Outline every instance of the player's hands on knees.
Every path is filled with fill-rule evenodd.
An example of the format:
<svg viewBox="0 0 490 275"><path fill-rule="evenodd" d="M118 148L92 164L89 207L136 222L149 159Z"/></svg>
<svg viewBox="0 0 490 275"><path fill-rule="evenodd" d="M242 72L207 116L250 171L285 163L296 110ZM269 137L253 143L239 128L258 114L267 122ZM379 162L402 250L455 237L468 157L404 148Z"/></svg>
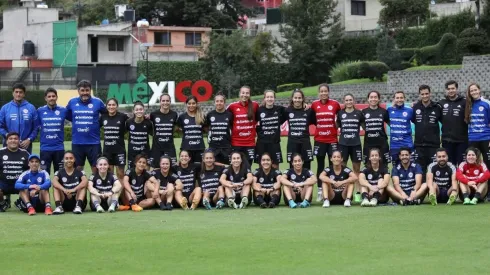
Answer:
<svg viewBox="0 0 490 275"><path fill-rule="evenodd" d="M30 197L34 197L38 192L37 190L32 190L28 193L30 193Z"/></svg>

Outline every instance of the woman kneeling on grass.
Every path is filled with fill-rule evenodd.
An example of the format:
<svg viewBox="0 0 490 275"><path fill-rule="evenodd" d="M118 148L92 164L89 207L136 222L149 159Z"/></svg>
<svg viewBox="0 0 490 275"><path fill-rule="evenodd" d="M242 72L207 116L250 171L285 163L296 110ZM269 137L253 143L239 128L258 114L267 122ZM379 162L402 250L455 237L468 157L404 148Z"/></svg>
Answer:
<svg viewBox="0 0 490 275"><path fill-rule="evenodd" d="M202 197L202 192L201 188L197 184L197 180L200 168L198 165L191 161L189 154L186 150L181 150L179 157L179 161L178 165L174 166L173 169L178 176L182 184L182 187L175 190L175 198L174 205L180 205L184 210L189 209L193 210L197 208ZM198 163L203 161L201 159L194 162Z"/></svg>
<svg viewBox="0 0 490 275"><path fill-rule="evenodd" d="M158 188L158 182L156 182L146 170L147 164L147 157L139 153L134 159L135 167L127 170L123 179L126 196L129 201L130 206L133 211L138 212L146 208L152 208L155 204L155 200L159 197Z"/></svg>
<svg viewBox="0 0 490 275"><path fill-rule="evenodd" d="M465 151L466 161L460 163L456 173L457 180L460 182L460 198L464 198L463 205L475 205L479 202L483 202L482 198L485 198L488 191L488 179L490 178L490 174L485 163L482 162L480 150L470 147Z"/></svg>
<svg viewBox="0 0 490 275"><path fill-rule="evenodd" d="M309 207L312 197L313 186L317 181L315 174L310 170L303 167L303 160L301 155L295 152L291 157L293 168L287 169L283 174L281 180L282 185L284 186L283 190L285 198L290 208L297 208L297 203L300 203L300 207L303 208Z"/></svg>
<svg viewBox="0 0 490 275"><path fill-rule="evenodd" d="M354 184L358 179L355 173L349 168L342 165L343 161L342 156L340 151L333 151L331 159L332 166L324 169L319 178L322 182L323 197L324 199L323 207L328 208L331 203L335 205L343 205L346 207L350 207Z"/></svg>
<svg viewBox="0 0 490 275"><path fill-rule="evenodd" d="M109 168L109 160L105 157L100 157L96 163L97 172L92 175L89 180L89 186L88 188L91 194L91 201L90 206L91 210L99 213L103 213L106 211L115 212L117 207L119 198L122 190L122 186L120 182L117 177L112 172L108 172Z"/></svg>
<svg viewBox="0 0 490 275"><path fill-rule="evenodd" d="M56 207L53 213L54 215L64 214L64 211L73 211L74 214L82 214L87 205L86 192L88 180L84 172L76 169L75 164L75 157L72 151L66 151L63 158L64 167L56 172L55 173L52 181L53 185L53 191Z"/></svg>
<svg viewBox="0 0 490 275"><path fill-rule="evenodd" d="M253 177L251 172L247 164L244 160L242 153L238 152L233 152L231 156L231 164L229 168L225 168L220 178L220 182L222 186L224 186L225 193L227 198L228 206L235 209L239 208L242 209L247 207L249 203L249 198L248 198L251 193L251 185L253 181ZM239 204L237 207L237 203Z"/></svg>
<svg viewBox="0 0 490 275"><path fill-rule="evenodd" d="M361 192L362 200L361 205L362 207L371 206L377 206L379 201L380 202L384 203L388 202L389 198L385 188L388 186L390 179L390 175L386 168L383 164L380 154L380 150L376 148L371 148L368 153L368 161L366 162L366 166L360 173L359 177L359 181L361 188Z"/></svg>
<svg viewBox="0 0 490 275"><path fill-rule="evenodd" d="M171 160L170 156L161 156L159 163L160 169L154 170L151 172L152 178L150 178L150 181L157 182L159 186L158 191L159 196L155 199L157 204L160 206L160 210L172 210L172 203L174 196L174 191L177 189L182 189L182 183L177 175L170 171L171 164Z"/></svg>
<svg viewBox="0 0 490 275"><path fill-rule="evenodd" d="M203 194L203 198L202 200L203 204L207 210L212 210L212 205L216 205L216 209L221 209L225 205L224 200L224 190L223 186L220 186L220 178L223 172L223 167L214 165L215 159L214 154L211 149L207 149L203 155L203 159L201 165L200 177L199 181L202 189Z"/></svg>
<svg viewBox="0 0 490 275"><path fill-rule="evenodd" d="M260 167L254 171L253 176L254 203L262 208L273 208L280 203L281 189L281 171L272 168L272 161L271 157L269 153L266 152L261 155L260 161Z"/></svg>

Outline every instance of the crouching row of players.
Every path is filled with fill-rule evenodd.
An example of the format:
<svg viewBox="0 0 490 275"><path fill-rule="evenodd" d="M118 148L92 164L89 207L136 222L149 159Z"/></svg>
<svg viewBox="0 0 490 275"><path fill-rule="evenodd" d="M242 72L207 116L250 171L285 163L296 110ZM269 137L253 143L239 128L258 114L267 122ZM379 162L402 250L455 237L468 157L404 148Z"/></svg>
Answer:
<svg viewBox="0 0 490 275"><path fill-rule="evenodd" d="M47 173L39 169L39 155L29 155L29 171L24 172L17 181L15 186L22 201L21 208L31 216L42 210L47 214L63 214L66 209L80 215L86 207L86 189L90 192L90 208L100 213L107 211L126 210L141 211L146 208L158 207L163 210L170 210L175 206L195 210L201 203L207 209L221 209L227 204L231 209L244 208L250 204L253 189L253 201L262 208L273 208L279 204L282 194L286 204L293 208L305 208L310 206L316 176L309 170L304 168L301 154L292 155L292 167L283 173L273 169L270 155L266 153L262 155L259 167L252 174L247 166L241 153L236 152L231 154L231 166L227 168L216 165L214 155L210 149L203 154L202 164L199 168L191 163L188 152L181 151L179 164L172 168L170 158L164 155L160 160L160 169L147 172L147 158L143 155L138 155L135 160L135 168L127 170L122 184L109 170L108 160L104 157L97 159L97 171L88 180L83 171L79 171L74 167L75 158L72 152L67 151L64 156L64 168L56 172L52 181L56 206L55 212L51 210L49 190L51 182ZM465 205L476 204L486 196L490 174L485 164L481 162L481 154L477 149L467 148L466 159L457 169L448 160L447 152L442 148L438 149L436 155L437 161L429 165L425 180L420 166L410 161L411 151L407 148L401 148L399 154L400 163L393 167L391 178L394 185L389 185L390 175L381 161L379 149L370 149L368 162L358 178L351 169L342 165L343 160L339 151L332 152L332 166L324 169L319 178L322 182L324 199L323 207L329 207L331 203L350 207L354 184L359 179L363 199L360 206L372 206L388 202L389 198L404 205L420 204L429 192L429 199L432 205L442 202L453 204L459 194Z"/></svg>

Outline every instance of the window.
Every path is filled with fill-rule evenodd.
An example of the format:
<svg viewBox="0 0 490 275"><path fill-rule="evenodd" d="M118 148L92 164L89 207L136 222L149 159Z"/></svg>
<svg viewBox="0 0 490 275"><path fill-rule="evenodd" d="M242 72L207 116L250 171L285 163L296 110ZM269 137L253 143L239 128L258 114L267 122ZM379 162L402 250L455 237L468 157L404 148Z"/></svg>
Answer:
<svg viewBox="0 0 490 275"><path fill-rule="evenodd" d="M154 35L154 43L157 45L171 45L171 33L167 31L165 32L155 32Z"/></svg>
<svg viewBox="0 0 490 275"><path fill-rule="evenodd" d="M201 33L186 33L185 36L185 40L186 46L201 46Z"/></svg>
<svg viewBox="0 0 490 275"><path fill-rule="evenodd" d="M109 38L109 51L124 51L124 39L122 38Z"/></svg>
<svg viewBox="0 0 490 275"><path fill-rule="evenodd" d="M358 1L352 0L351 3L351 15L358 15L365 16L366 14L366 2L364 1Z"/></svg>

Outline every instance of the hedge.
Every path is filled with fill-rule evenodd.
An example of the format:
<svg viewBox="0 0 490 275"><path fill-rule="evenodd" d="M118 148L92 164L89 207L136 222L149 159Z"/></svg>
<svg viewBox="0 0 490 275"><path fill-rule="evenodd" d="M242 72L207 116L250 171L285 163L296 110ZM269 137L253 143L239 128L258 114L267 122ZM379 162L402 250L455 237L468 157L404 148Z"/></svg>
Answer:
<svg viewBox="0 0 490 275"><path fill-rule="evenodd" d="M277 86L277 92L280 92L291 91L295 89L299 89L303 88L304 85L301 83L287 83L289 84L284 84Z"/></svg>
<svg viewBox="0 0 490 275"><path fill-rule="evenodd" d="M433 65L456 64L460 64L462 60L457 53L457 49L456 45L457 41L457 37L451 33L445 33L437 44L420 48L416 51L415 58L419 65Z"/></svg>
<svg viewBox="0 0 490 275"><path fill-rule="evenodd" d="M474 28L468 28L463 31L460 35L457 42L458 53L462 56L469 55L479 55L489 53L490 47L490 40L485 30L480 29L478 30Z"/></svg>
<svg viewBox="0 0 490 275"><path fill-rule="evenodd" d="M389 67L385 63L377 61L355 61L351 62L344 62L336 64L332 69L330 77L333 83L344 81L352 79L369 78L373 79L375 78L382 79L383 74L387 73L389 71Z"/></svg>
<svg viewBox="0 0 490 275"><path fill-rule="evenodd" d="M46 103L44 99L44 91L38 90L27 90L25 99L35 106L37 108L46 105ZM2 106L7 103L11 101L12 101L13 97L12 94L12 90L0 90L0 105Z"/></svg>
<svg viewBox="0 0 490 275"><path fill-rule="evenodd" d="M335 63L346 61L365 60L376 60L377 57L376 50L378 38L375 36L362 35L357 37L344 37L342 38L333 61Z"/></svg>

